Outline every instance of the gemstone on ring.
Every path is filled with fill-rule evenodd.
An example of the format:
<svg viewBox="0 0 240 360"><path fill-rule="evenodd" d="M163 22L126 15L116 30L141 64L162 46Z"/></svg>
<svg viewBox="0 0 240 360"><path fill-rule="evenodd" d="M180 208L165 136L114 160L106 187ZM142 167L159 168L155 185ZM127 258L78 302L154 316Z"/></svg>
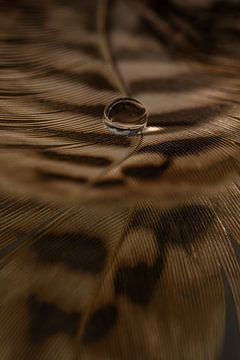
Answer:
<svg viewBox="0 0 240 360"><path fill-rule="evenodd" d="M148 115L145 106L138 100L133 98L127 97L123 97L115 100L110 104L105 107L104 112L104 116L103 120L108 130L112 133L119 135L128 136L139 135L143 130L147 124Z"/></svg>

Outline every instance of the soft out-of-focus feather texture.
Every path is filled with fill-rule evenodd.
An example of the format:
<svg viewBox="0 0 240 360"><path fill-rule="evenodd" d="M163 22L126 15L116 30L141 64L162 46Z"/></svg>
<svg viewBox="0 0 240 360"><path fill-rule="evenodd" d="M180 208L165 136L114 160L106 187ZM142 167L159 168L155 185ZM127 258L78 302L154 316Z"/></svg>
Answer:
<svg viewBox="0 0 240 360"><path fill-rule="evenodd" d="M240 150L240 90L239 1L123 1L91 0L51 1L16 0L0 2L0 163L1 167L0 178L0 359L67 359L236 359L239 353L240 287L240 220L239 154ZM103 109L111 100L124 95L136 96L147 106L150 124L159 130L139 137L121 137L108 133L102 122Z"/></svg>

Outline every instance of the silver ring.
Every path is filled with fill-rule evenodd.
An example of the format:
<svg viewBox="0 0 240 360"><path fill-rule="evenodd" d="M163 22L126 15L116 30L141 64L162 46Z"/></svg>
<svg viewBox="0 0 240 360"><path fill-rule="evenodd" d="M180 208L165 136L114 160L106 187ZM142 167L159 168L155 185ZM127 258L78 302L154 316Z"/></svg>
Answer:
<svg viewBox="0 0 240 360"><path fill-rule="evenodd" d="M143 131L147 124L148 116L147 111L144 105L138 100L133 98L127 97L123 97L115 100L110 104L105 107L104 112L104 116L103 121L109 131L115 134L120 135L128 136L139 135Z"/></svg>

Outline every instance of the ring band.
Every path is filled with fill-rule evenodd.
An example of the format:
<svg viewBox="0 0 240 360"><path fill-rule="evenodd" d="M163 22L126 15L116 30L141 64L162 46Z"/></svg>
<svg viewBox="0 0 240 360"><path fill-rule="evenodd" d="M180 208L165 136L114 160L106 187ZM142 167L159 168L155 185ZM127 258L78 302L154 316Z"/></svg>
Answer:
<svg viewBox="0 0 240 360"><path fill-rule="evenodd" d="M145 106L138 100L133 98L127 97L123 97L115 100L104 108L104 117L103 119L104 123L110 132L119 135L129 136L138 135L143 131L147 124L148 115Z"/></svg>

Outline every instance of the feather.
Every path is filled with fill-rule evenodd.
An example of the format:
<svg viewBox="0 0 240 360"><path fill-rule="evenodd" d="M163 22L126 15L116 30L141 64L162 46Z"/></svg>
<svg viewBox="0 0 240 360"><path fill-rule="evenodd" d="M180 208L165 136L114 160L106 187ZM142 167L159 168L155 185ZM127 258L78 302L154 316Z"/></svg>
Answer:
<svg viewBox="0 0 240 360"><path fill-rule="evenodd" d="M36 2L29 0L8 1L2 0L0 4L1 35L0 40L0 235L0 357L4 359L140 359L236 359L239 353L240 295L239 241L240 229L239 213L240 195L239 171L240 146L239 4L233 1L162 1L55 0ZM148 109L150 129L139 136L125 137L109 133L102 123L104 107L122 95L137 97Z"/></svg>

